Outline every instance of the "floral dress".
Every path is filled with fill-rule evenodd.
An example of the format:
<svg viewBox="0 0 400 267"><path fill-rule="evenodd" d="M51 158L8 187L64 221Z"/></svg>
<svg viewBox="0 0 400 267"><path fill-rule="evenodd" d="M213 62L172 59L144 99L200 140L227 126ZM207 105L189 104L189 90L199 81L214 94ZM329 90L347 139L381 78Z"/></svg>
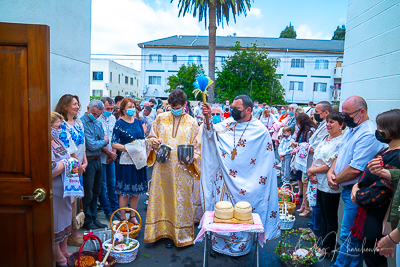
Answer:
<svg viewBox="0 0 400 267"><path fill-rule="evenodd" d="M118 164L117 168L116 185L116 193L124 196L141 195L146 193L148 189L147 178L147 167L142 168L138 170L136 169L135 165L124 165ZM145 139L145 136L142 124L145 122L135 119L133 123L128 123L122 119L117 121L113 129L112 144L117 143L123 145L130 143L138 139Z"/></svg>
<svg viewBox="0 0 400 267"><path fill-rule="evenodd" d="M55 244L59 243L64 240L64 238L70 235L72 227L71 222L72 210L71 201L69 197L63 199L63 193L64 193L62 176L61 174L56 177L52 179L53 187L53 203L54 225L54 230ZM56 140L57 146L51 145L52 167L52 173L58 168L58 162L64 159L68 159L70 156L63 144L60 141Z"/></svg>

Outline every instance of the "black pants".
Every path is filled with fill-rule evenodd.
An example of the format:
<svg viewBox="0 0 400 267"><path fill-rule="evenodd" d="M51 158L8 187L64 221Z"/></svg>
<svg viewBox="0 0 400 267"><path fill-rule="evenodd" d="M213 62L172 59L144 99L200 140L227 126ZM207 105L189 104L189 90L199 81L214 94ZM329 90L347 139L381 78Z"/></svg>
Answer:
<svg viewBox="0 0 400 267"><path fill-rule="evenodd" d="M99 196L101 191L102 181L102 169L101 159L96 160L89 160L85 173L83 173L83 178L84 196L82 199L83 206L83 210L85 214L85 218L84 225L93 222L97 217L97 200Z"/></svg>
<svg viewBox="0 0 400 267"><path fill-rule="evenodd" d="M341 193L328 193L318 190L317 191L317 201L319 204L322 218L321 225L321 241L320 246L322 249L326 249L328 253L335 249L337 232L338 232L338 210Z"/></svg>

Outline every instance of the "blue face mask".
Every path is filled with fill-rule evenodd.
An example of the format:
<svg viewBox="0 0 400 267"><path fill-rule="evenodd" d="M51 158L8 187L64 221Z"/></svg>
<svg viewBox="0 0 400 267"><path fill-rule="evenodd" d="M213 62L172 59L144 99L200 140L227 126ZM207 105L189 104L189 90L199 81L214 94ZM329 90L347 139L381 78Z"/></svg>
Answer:
<svg viewBox="0 0 400 267"><path fill-rule="evenodd" d="M136 113L136 109L134 108L130 108L132 109L127 109L127 114L130 118L131 117Z"/></svg>
<svg viewBox="0 0 400 267"><path fill-rule="evenodd" d="M171 109L172 114L176 116L180 116L182 114L183 110L181 109L177 110Z"/></svg>
<svg viewBox="0 0 400 267"><path fill-rule="evenodd" d="M285 110L281 110L281 113L284 114L285 114Z"/></svg>
<svg viewBox="0 0 400 267"><path fill-rule="evenodd" d="M90 112L88 116L92 121L95 121L96 119Z"/></svg>
<svg viewBox="0 0 400 267"><path fill-rule="evenodd" d="M106 117L110 117L112 114L112 112L106 111L104 111L103 115Z"/></svg>
<svg viewBox="0 0 400 267"><path fill-rule="evenodd" d="M291 117L292 115L294 114L290 111L288 112Z"/></svg>
<svg viewBox="0 0 400 267"><path fill-rule="evenodd" d="M220 122L221 120L221 116L219 115L215 115L211 117L213 118L213 124L216 124Z"/></svg>

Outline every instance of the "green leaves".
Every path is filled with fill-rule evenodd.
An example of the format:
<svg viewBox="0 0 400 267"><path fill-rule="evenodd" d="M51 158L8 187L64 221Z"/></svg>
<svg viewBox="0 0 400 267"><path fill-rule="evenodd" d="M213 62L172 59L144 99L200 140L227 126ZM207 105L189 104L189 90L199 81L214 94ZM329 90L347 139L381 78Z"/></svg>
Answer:
<svg viewBox="0 0 400 267"><path fill-rule="evenodd" d="M168 78L168 84L170 88L164 91L170 92L177 88L181 89L187 94L188 100L201 100L201 94L198 96L194 96L193 91L194 87L193 84L195 80L198 75L204 75L204 70L202 66L203 65L190 64L186 65L182 65L179 70L177 75L173 75Z"/></svg>
<svg viewBox="0 0 400 267"><path fill-rule="evenodd" d="M244 94L249 95L252 99L261 102L266 102L270 104L285 104L284 95L284 90L276 73L277 60L268 57L268 52L259 49L255 43L252 47L247 47L246 49L242 49L239 42L236 42L236 45L230 50L236 52L226 60L219 73L215 83L215 95L216 101L223 102L226 100L231 100L238 95Z"/></svg>
<svg viewBox="0 0 400 267"><path fill-rule="evenodd" d="M345 34L346 32L345 25L342 25L341 29L339 26L338 26L334 33L334 37L333 35L332 40L345 40Z"/></svg>
<svg viewBox="0 0 400 267"><path fill-rule="evenodd" d="M291 38L295 39L297 35L296 31L295 31L293 26L292 26L290 22L289 26L286 27L281 33L279 38Z"/></svg>

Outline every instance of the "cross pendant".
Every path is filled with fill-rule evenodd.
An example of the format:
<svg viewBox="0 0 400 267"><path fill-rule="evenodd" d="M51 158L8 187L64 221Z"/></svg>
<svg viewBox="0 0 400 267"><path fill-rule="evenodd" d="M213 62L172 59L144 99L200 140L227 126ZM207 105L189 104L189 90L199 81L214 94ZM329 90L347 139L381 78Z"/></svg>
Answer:
<svg viewBox="0 0 400 267"><path fill-rule="evenodd" d="M237 154L237 151L235 147L231 152L231 159L233 160Z"/></svg>

